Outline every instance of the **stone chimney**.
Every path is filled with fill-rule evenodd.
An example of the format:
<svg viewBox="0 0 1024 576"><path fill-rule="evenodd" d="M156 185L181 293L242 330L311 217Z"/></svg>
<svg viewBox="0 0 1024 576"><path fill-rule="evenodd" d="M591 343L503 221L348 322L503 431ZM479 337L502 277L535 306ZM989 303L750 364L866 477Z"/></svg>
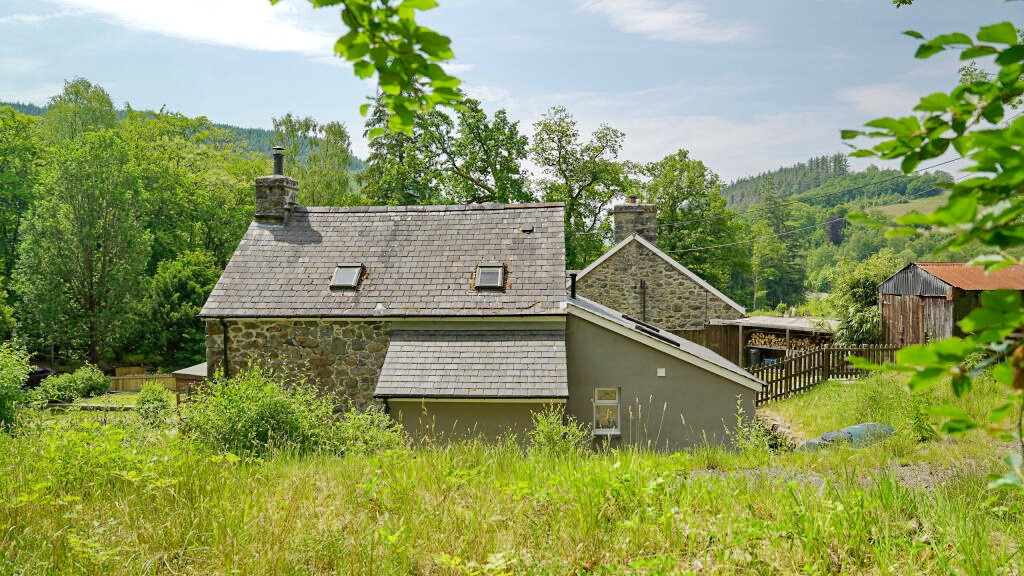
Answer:
<svg viewBox="0 0 1024 576"><path fill-rule="evenodd" d="M269 176L257 177L255 184L255 220L262 223L281 224L286 223L296 203L298 188L298 184L296 180L283 175L283 147L274 147L274 173Z"/></svg>
<svg viewBox="0 0 1024 576"><path fill-rule="evenodd" d="M656 245L657 237L657 208L655 204L645 204L637 203L637 196L630 196L625 204L614 205L612 209L613 215L614 241L615 245L635 233L652 243Z"/></svg>

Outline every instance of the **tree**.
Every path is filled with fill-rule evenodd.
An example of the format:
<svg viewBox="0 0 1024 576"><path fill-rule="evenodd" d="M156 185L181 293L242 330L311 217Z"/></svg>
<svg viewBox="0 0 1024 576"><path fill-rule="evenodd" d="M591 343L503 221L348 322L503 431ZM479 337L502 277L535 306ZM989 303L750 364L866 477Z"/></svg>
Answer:
<svg viewBox="0 0 1024 576"><path fill-rule="evenodd" d="M880 283L903 267L905 260L890 248L885 248L859 264L842 266L832 281L832 291L826 299L826 303L840 320L840 324L836 334L836 342L843 346L880 343L882 339L880 312L878 306L878 287Z"/></svg>
<svg viewBox="0 0 1024 576"><path fill-rule="evenodd" d="M267 172L267 159L247 154L231 132L217 128L205 117L193 118L164 110L155 112L129 110L117 132L128 148L139 179L140 196L137 215L154 238L146 273L153 274L159 263L190 250L203 250L212 254L220 267L224 266L252 218L252 183L254 178Z"/></svg>
<svg viewBox="0 0 1024 576"><path fill-rule="evenodd" d="M601 125L585 143L581 140L576 121L563 106L552 107L536 124L530 151L532 161L538 165L543 176L538 183L545 201L561 202L565 203L566 260L568 268L583 268L602 253L611 230L606 220L606 208L615 197L622 197L631 185L631 167L617 159L625 137L624 133L606 125Z"/></svg>
<svg viewBox="0 0 1024 576"><path fill-rule="evenodd" d="M0 277L9 277L14 264L18 225L22 216L32 202L34 181L38 166L42 162L43 150L36 137L36 130L38 119L22 114L7 106L1 106L0 111Z"/></svg>
<svg viewBox="0 0 1024 576"><path fill-rule="evenodd" d="M428 177L433 187L451 201L459 203L481 203L485 202L516 203L533 201L534 197L529 189L525 172L520 164L527 158L528 138L519 132L518 122L510 121L505 110L498 110L491 122L477 100L466 99L453 118L443 110L430 111L419 119L418 141L423 147L422 154L425 164L429 164Z"/></svg>
<svg viewBox="0 0 1024 576"><path fill-rule="evenodd" d="M723 185L719 177L700 161L690 158L688 151L681 149L659 161L646 164L639 170L646 179L640 186L640 198L658 206L658 246L695 273L717 286L726 286L730 281L730 273L748 271L750 263L743 247L727 245L739 240L739 228L735 221L735 214L725 207L726 203L720 192ZM700 249L704 247L726 245L720 248Z"/></svg>
<svg viewBox="0 0 1024 576"><path fill-rule="evenodd" d="M216 263L211 253L200 251L188 251L171 260L162 261L152 281L145 305L145 327L141 335L145 342L148 354L158 360L165 367L178 368L202 361L205 357L205 337L203 324L197 316L223 270Z"/></svg>
<svg viewBox="0 0 1024 576"><path fill-rule="evenodd" d="M429 164L420 152L418 138L401 131L386 131L369 142L370 151L365 168L360 177L363 187L362 191L372 205L410 205L440 203L440 195L430 186ZM368 121L364 133L367 137L377 129L388 125L390 116L386 104L379 99Z"/></svg>
<svg viewBox="0 0 1024 576"><path fill-rule="evenodd" d="M762 226L756 226L754 232L759 244L751 254L754 259L750 265L762 282L766 303L773 306L783 303L791 305L797 304L803 300L806 271L802 255L803 237L798 232L802 227L792 225L790 221L793 215L793 202L787 201L771 177L764 177L760 189L761 203L754 208L754 221Z"/></svg>
<svg viewBox="0 0 1024 576"><path fill-rule="evenodd" d="M41 198L31 209L22 222L14 284L20 299L19 324L35 342L61 345L83 350L90 362L97 363L102 352L120 344L128 336L138 303L144 294L145 270L151 238L138 217L140 192L138 171L132 164L128 145L111 130L87 133L58 147L43 178Z"/></svg>
<svg viewBox="0 0 1024 576"><path fill-rule="evenodd" d="M298 118L289 113L283 117L274 119L274 144L285 147L289 152L285 157L285 169L287 174L296 178L300 182L298 204L314 206L338 206L363 204L363 197L353 188L351 168L353 158L350 137L344 125L338 121L321 124L311 117Z"/></svg>
<svg viewBox="0 0 1024 576"><path fill-rule="evenodd" d="M864 137L884 139L873 147L856 151L854 155L901 159L903 172L911 172L923 161L937 157L952 147L973 164L967 169L977 175L953 184L944 205L929 214L908 214L896 220L903 226L892 232L915 235L921 228L936 228L952 235L942 248L957 250L976 242L992 250L974 261L995 269L1018 261L1010 252L1024 246L1024 117L1019 113L1007 119L1005 109L1024 94L1024 46L1010 21L982 27L974 38L958 33L941 35L921 43L915 56L926 59L951 48L959 51L962 60L993 59L1000 70L993 76L958 85L948 93L936 93L923 97L914 109L919 115L896 118L879 118L866 124L872 131L847 130L841 135L847 139ZM911 374L907 383L913 388L924 388L948 377L957 396L970 391L974 377L990 367L996 380L1007 386L1007 403L988 416L996 424L1012 413L1017 414L1015 429L1003 437L1017 441L1020 451L1005 458L1009 471L991 485L1024 487L1024 347L1011 336L1024 326L1021 296L1017 291L983 292L980 306L959 323L966 336L943 339L927 345L910 346L898 352L894 368ZM957 432L980 426L968 414L946 408L944 431ZM906 34L924 40L921 34L911 31ZM981 363L967 359L983 357Z"/></svg>
<svg viewBox="0 0 1024 576"><path fill-rule="evenodd" d="M45 141L52 145L75 139L88 132L114 128L118 123L117 113L107 92L101 87L79 77L66 82L61 93L50 98L47 105L48 109L42 120L41 131Z"/></svg>

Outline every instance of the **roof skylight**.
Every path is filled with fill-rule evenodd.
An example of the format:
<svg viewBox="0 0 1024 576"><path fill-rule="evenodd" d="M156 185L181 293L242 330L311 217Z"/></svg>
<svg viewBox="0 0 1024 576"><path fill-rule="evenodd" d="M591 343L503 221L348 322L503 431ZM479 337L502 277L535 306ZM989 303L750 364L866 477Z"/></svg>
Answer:
<svg viewBox="0 0 1024 576"><path fill-rule="evenodd" d="M497 263L485 263L478 265L477 270L475 284L475 288L486 288L499 289L504 288L504 265Z"/></svg>
<svg viewBox="0 0 1024 576"><path fill-rule="evenodd" d="M336 266L331 282L330 288L354 288L358 287L364 271L364 266L360 263L347 263Z"/></svg>

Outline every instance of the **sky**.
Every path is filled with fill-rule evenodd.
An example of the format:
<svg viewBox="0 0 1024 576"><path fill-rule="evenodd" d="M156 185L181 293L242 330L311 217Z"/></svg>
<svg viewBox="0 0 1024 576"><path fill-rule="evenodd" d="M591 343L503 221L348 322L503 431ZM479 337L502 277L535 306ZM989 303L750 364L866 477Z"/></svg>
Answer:
<svg viewBox="0 0 1024 576"><path fill-rule="evenodd" d="M452 38L456 60L447 66L489 112L503 107L527 135L546 109L562 104L577 119L584 137L603 123L626 133L622 158L640 162L655 161L683 147L728 181L800 162L810 157L846 151L838 132L883 115L907 115L920 96L954 87L959 65L951 53L923 61L912 58L918 42L900 33L911 28L928 36L955 31L974 33L980 26L1006 20L1024 26L1024 3L995 0L919 0L912 6L897 9L885 0L440 0L440 7L420 15L421 22ZM272 6L268 0L0 0L0 33L5 49L0 56L0 100L43 104L69 80L81 76L104 87L119 108L128 102L134 109L166 109L245 127L272 128L272 118L289 113L344 123L352 134L354 151L363 158L368 151L358 107L374 94L374 83L354 77L349 65L332 55L333 41L345 31L337 8L314 9L306 0L284 0Z"/></svg>

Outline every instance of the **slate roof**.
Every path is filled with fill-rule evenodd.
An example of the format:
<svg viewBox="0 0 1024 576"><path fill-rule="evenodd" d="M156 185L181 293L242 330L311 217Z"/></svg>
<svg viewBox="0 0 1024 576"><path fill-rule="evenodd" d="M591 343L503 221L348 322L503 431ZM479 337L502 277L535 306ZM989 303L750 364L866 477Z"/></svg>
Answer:
<svg viewBox="0 0 1024 576"><path fill-rule="evenodd" d="M633 233L607 251L578 274L577 280L581 279L586 275L603 264L607 260L620 250L632 242L636 242L663 260L675 269L732 308L741 314L746 314L746 309L738 304L705 280L669 256L652 243L638 234Z"/></svg>
<svg viewBox="0 0 1024 576"><path fill-rule="evenodd" d="M569 297L566 301L571 313L573 307L593 314L629 330L633 337L650 345L659 341L678 349L683 355L700 362L705 362L733 380L759 392L765 383L745 370L712 350L647 323L638 322L614 310L587 299L578 297L574 298Z"/></svg>
<svg viewBox="0 0 1024 576"><path fill-rule="evenodd" d="M564 299L564 272L565 268L563 210L561 203L545 204L442 206L309 208L297 207L285 225L252 223L199 315L205 317L310 317L562 315L559 305ZM489 262L505 263L507 284L504 290L477 290L473 287L477 265ZM329 285L335 266L344 263L362 263L366 270L358 289L331 289ZM532 225L531 233L522 231Z"/></svg>
<svg viewBox="0 0 1024 576"><path fill-rule="evenodd" d="M375 392L376 397L530 398L547 397L563 398L568 396L565 344L565 332L561 330L510 330L472 331L445 330L441 331L394 331L391 340Z"/></svg>

